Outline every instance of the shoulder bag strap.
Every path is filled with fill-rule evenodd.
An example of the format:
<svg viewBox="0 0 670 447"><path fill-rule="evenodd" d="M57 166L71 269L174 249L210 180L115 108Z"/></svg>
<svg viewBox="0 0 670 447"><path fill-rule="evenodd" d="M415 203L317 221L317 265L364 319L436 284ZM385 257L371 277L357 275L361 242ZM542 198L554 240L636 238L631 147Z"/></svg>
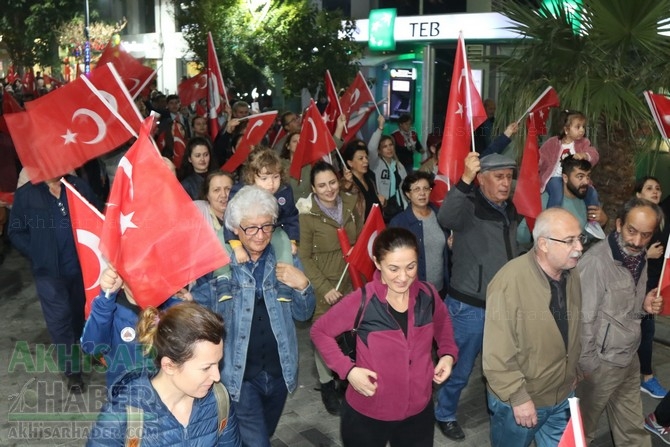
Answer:
<svg viewBox="0 0 670 447"><path fill-rule="evenodd" d="M366 288L365 286L361 288L361 302L355 321L353 330L356 331L359 327L366 301Z"/></svg>
<svg viewBox="0 0 670 447"><path fill-rule="evenodd" d="M143 409L135 406L127 405L126 409L127 419L126 434L124 447L141 447L143 424Z"/></svg>
<svg viewBox="0 0 670 447"><path fill-rule="evenodd" d="M215 397L217 405L218 425L217 431L219 435L223 432L227 424L229 413L229 395L226 388L219 382L215 382L213 385L213 390Z"/></svg>

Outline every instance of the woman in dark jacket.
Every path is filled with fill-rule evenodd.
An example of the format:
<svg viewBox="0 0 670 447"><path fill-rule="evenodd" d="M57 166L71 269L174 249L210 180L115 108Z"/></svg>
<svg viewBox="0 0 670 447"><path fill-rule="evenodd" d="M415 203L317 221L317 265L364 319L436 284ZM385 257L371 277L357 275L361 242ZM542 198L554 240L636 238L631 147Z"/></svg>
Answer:
<svg viewBox="0 0 670 447"><path fill-rule="evenodd" d="M411 231L418 240L418 265L419 279L430 282L440 291L446 288L449 284L448 253L448 244L449 232L439 225L436 214L437 210L429 201L432 188L434 184L431 174L420 171L416 171L406 176L401 189L411 204L404 211L391 220L389 226L405 228ZM431 259L436 262L426 262ZM437 262L439 258L443 262Z"/></svg>
<svg viewBox="0 0 670 447"><path fill-rule="evenodd" d="M385 198L377 192L375 174L369 169L368 148L364 141L360 140L352 140L345 148L342 155L347 165L344 171L344 178L342 184L344 190L353 194L358 194L358 202L357 207L360 214L366 219L370 212L373 204L377 203L383 206L385 203Z"/></svg>

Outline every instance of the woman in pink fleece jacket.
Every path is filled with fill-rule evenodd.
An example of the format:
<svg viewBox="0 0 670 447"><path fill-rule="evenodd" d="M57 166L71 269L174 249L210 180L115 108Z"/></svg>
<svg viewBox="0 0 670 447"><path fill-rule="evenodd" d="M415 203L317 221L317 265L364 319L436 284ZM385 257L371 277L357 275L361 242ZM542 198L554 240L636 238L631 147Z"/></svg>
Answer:
<svg viewBox="0 0 670 447"><path fill-rule="evenodd" d="M335 339L340 334L353 328L363 297L361 288L346 296L315 322L311 330L312 339L328 366L349 383L341 411L341 434L344 447L384 447L389 441L392 447L433 446L434 416L432 397L432 381L440 385L448 378L457 359L457 349L447 308L432 285L418 280L417 241L412 233L402 228L387 228L375 239L372 250L377 270L372 281L365 286L364 309L357 330L357 352L355 362L341 352ZM431 355L433 340L437 343L439 360L435 366Z"/></svg>

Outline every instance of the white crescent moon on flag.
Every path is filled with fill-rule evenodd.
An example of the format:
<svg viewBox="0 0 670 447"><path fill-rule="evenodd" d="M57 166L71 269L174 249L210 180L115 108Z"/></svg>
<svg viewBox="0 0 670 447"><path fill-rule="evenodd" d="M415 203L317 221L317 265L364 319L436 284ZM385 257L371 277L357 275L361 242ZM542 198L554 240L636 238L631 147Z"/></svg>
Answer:
<svg viewBox="0 0 670 447"><path fill-rule="evenodd" d="M130 92L133 92L140 84L140 80L136 78L128 78L123 81L131 81L134 83L132 87L128 87L128 91Z"/></svg>
<svg viewBox="0 0 670 447"><path fill-rule="evenodd" d="M352 104L352 105L357 103L360 97L360 93L359 89L355 89L353 93L351 94L350 99L350 104Z"/></svg>
<svg viewBox="0 0 670 447"><path fill-rule="evenodd" d="M206 89L207 87L207 76L205 75L201 75L196 83L196 87L200 89ZM200 87L200 82L203 81L202 83L202 87Z"/></svg>
<svg viewBox="0 0 670 447"><path fill-rule="evenodd" d="M663 121L667 124L670 124L670 115L664 115L663 117Z"/></svg>
<svg viewBox="0 0 670 447"><path fill-rule="evenodd" d="M310 116L307 120L311 127L313 138L309 139L310 143L316 143L317 139L317 131L316 126L312 118Z"/></svg>
<svg viewBox="0 0 670 447"><path fill-rule="evenodd" d="M370 237L368 241L367 248L368 254L371 260L373 260L373 255L372 250L374 242L378 234L378 230L375 230Z"/></svg>
<svg viewBox="0 0 670 447"><path fill-rule="evenodd" d="M263 122L260 118L253 123L253 125L247 130L246 135L246 139L249 140L250 140L251 135L256 127L259 127L263 125Z"/></svg>
<svg viewBox="0 0 670 447"><path fill-rule="evenodd" d="M174 143L180 142L185 148L186 144L182 138L175 136L173 136Z"/></svg>
<svg viewBox="0 0 670 447"><path fill-rule="evenodd" d="M110 93L103 90L99 90L99 92L104 99L109 103L111 108L116 111L118 111L118 104L116 98L111 94Z"/></svg>
<svg viewBox="0 0 670 447"><path fill-rule="evenodd" d="M102 254L99 248L99 244L100 240L98 236L93 233L83 229L77 229L76 232L78 243L87 247L95 254L99 265L99 271L95 282L90 286L85 288L85 290L92 290L100 284L100 277L103 270L108 266L107 262L103 259Z"/></svg>
<svg viewBox="0 0 670 447"><path fill-rule="evenodd" d="M97 134L94 139L87 141L82 142L88 144L96 144L100 142L105 136L106 132L106 125L103 119L95 112L89 109L81 108L76 110L72 116L72 122L77 117L81 115L87 116L92 119L95 123L97 127Z"/></svg>

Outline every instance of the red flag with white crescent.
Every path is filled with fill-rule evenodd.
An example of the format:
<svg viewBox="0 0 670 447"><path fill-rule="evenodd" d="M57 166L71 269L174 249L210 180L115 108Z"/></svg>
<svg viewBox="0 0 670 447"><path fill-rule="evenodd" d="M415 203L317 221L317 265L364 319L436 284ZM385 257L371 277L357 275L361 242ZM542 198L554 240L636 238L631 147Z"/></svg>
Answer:
<svg viewBox="0 0 670 447"><path fill-rule="evenodd" d="M114 110L126 121L135 132L139 131L142 121L142 117L131 96L116 69L112 63L108 63L103 65L98 64L89 74L88 78Z"/></svg>
<svg viewBox="0 0 670 447"><path fill-rule="evenodd" d="M308 164L311 164L326 156L336 149L336 144L324 121L320 115L316 103L312 100L304 116L298 144L291 163L290 170L290 177L300 180L302 167Z"/></svg>
<svg viewBox="0 0 670 447"><path fill-rule="evenodd" d="M36 101L29 111L6 115L5 119L20 159L33 183L38 183L47 179L58 177L82 165L87 161L118 147L136 135L132 129L110 105L86 77L80 77L65 86L54 91Z"/></svg>
<svg viewBox="0 0 670 447"><path fill-rule="evenodd" d="M530 231L533 231L535 220L542 210L541 194L540 192L541 188L539 172L539 157L538 132L535 119L535 113L531 112L528 117L527 122L527 135L516 188L514 193L513 202L519 214L525 216ZM540 117L538 121L540 126L544 125L545 118Z"/></svg>
<svg viewBox="0 0 670 447"><path fill-rule="evenodd" d="M67 199L70 213L71 224L76 248L81 268L86 299L85 310L86 319L90 313L92 302L100 293L100 276L108 264L101 252L99 247L104 219L103 215L93 206L65 179L60 179L66 188Z"/></svg>
<svg viewBox="0 0 670 447"><path fill-rule="evenodd" d="M195 76L180 83L177 88L179 97L182 104L187 105L207 97L207 85L208 87L207 78L207 72L201 72Z"/></svg>
<svg viewBox="0 0 670 447"><path fill-rule="evenodd" d="M326 95L327 93L328 102L323 116L331 135L335 130L338 117L342 114L342 110L338 96L331 76L329 70L326 70L325 80L324 80Z"/></svg>
<svg viewBox="0 0 670 447"><path fill-rule="evenodd" d="M225 104L229 103L226 90L223 82L223 78L215 48L211 32L209 32L207 38L208 60L207 65L208 105L208 114L210 137L214 141L220 129L218 118L224 107L222 103L222 97Z"/></svg>
<svg viewBox="0 0 670 447"><path fill-rule="evenodd" d="M203 216L156 150L150 138L153 117L148 117L144 122L137 140L120 161L107 205L100 246L103 254L116 269L129 287L140 307L157 306L192 281L229 263L229 257L217 238L213 228Z"/></svg>
<svg viewBox="0 0 670 447"><path fill-rule="evenodd" d="M470 67L467 61L462 33L458 40L445 121L445 125L438 164L438 173L445 175L449 178L452 186L458 181L464 170L464 161L472 146L472 132L483 123L487 118L481 97L474 84Z"/></svg>
<svg viewBox="0 0 670 447"><path fill-rule="evenodd" d="M181 166L186 150L186 144L187 138L186 138L183 126L177 120L172 123L171 129L173 140L173 162L178 170Z"/></svg>
<svg viewBox="0 0 670 447"><path fill-rule="evenodd" d="M355 269L366 277L368 281L372 280L375 269L372 252L372 248L374 241L379 233L386 228L382 215L380 205L374 204L367 218L348 259L349 262Z"/></svg>
<svg viewBox="0 0 670 447"><path fill-rule="evenodd" d="M645 91L644 95L650 109L655 122L662 136L666 139L670 138L670 98L664 95L656 94L650 91Z"/></svg>
<svg viewBox="0 0 670 447"><path fill-rule="evenodd" d="M137 59L127 52L119 45L113 45L110 41L97 62L97 66L101 66L109 62L113 64L127 89L133 99L146 87L154 76L156 71L149 67L145 66Z"/></svg>
<svg viewBox="0 0 670 447"><path fill-rule="evenodd" d="M247 125L244 134L238 143L233 156L220 168L224 171L233 172L247 159L252 147L260 143L274 122L278 113L277 110L249 116Z"/></svg>
<svg viewBox="0 0 670 447"><path fill-rule="evenodd" d="M546 135L547 133L546 122L549 116L549 108L560 106L560 100L556 91L553 87L549 86L545 90L526 111L526 114L533 114L534 127L536 136L541 135Z"/></svg>
<svg viewBox="0 0 670 447"><path fill-rule="evenodd" d="M359 71L354 80L340 99L341 110L347 118L347 130L343 135L343 140L347 142L355 137L357 133L367 121L370 115L376 106L374 97L362 73Z"/></svg>

